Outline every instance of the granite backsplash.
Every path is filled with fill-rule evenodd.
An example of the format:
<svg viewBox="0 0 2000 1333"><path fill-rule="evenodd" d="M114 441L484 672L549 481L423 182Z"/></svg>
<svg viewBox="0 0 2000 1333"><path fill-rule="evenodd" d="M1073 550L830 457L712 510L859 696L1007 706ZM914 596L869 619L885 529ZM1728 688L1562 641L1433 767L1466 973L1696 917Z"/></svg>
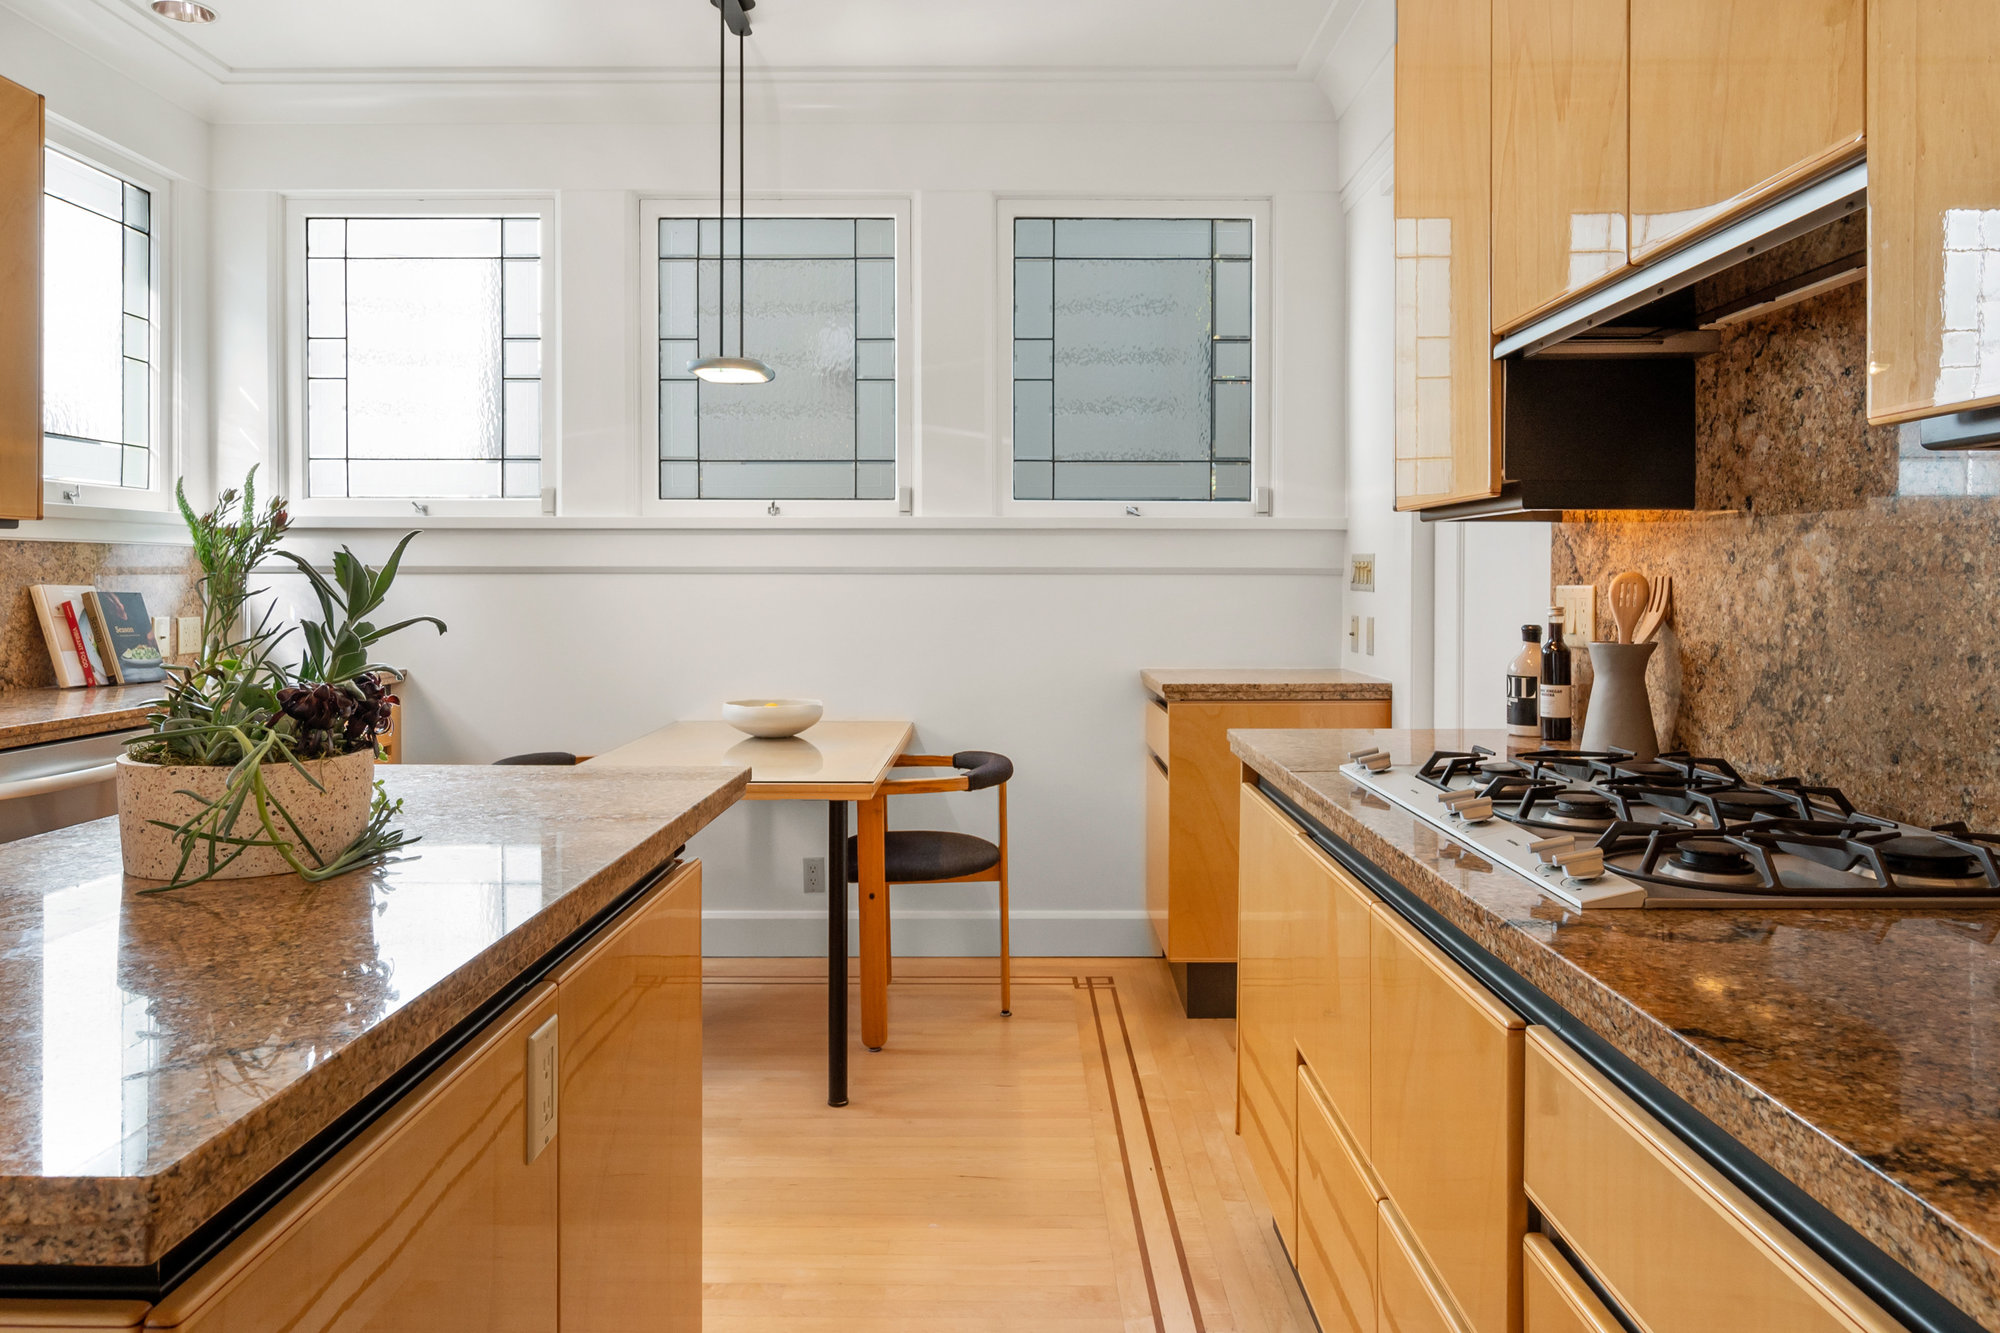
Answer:
<svg viewBox="0 0 2000 1333"><path fill-rule="evenodd" d="M32 584L85 584L142 594L152 615L199 614L199 605L193 590L198 569L189 546L152 543L114 543L0 540L0 691L55 685L53 667L29 592Z"/></svg>
<svg viewBox="0 0 2000 1333"><path fill-rule="evenodd" d="M2000 455L1931 455L1865 420L1865 291L1857 282L1722 332L1721 350L1697 363L1698 501L1710 514L1570 514L1552 530L1552 581L1596 584L1603 625L1610 578L1624 569L1674 577L1674 613L1648 672L1662 743L1727 758L1750 775L1788 774L1840 787L1861 807L1925 824L1961 819L1986 830L2000 827L2000 666L2000 498Z"/></svg>

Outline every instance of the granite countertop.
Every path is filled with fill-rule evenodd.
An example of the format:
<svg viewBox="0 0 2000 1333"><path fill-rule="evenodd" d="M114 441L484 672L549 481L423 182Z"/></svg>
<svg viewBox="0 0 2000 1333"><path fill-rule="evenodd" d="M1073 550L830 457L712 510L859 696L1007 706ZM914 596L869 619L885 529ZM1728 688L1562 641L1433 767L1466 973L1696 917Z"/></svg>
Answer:
<svg viewBox="0 0 2000 1333"><path fill-rule="evenodd" d="M1144 669L1140 678L1147 692L1170 703L1204 701L1287 701L1390 700L1393 693L1390 681L1343 669Z"/></svg>
<svg viewBox="0 0 2000 1333"><path fill-rule="evenodd" d="M1505 754L1509 738L1501 731L1234 731L1231 749L1287 797L1904 1266L1990 1330L2000 1326L2000 911L1569 910L1508 869L1496 867L1336 772L1350 750L1383 745L1398 764L1421 762L1431 751L1480 744Z"/></svg>
<svg viewBox="0 0 2000 1333"><path fill-rule="evenodd" d="M144 725L152 703L163 697L163 682L141 684L63 689L53 687L20 689L0 693L0 750L136 728Z"/></svg>
<svg viewBox="0 0 2000 1333"><path fill-rule="evenodd" d="M216 882L151 896L122 874L116 820L98 820L0 847L0 1264L150 1265L646 875L743 794L747 768L383 767L377 772L420 841L407 858L310 887L293 877Z"/></svg>

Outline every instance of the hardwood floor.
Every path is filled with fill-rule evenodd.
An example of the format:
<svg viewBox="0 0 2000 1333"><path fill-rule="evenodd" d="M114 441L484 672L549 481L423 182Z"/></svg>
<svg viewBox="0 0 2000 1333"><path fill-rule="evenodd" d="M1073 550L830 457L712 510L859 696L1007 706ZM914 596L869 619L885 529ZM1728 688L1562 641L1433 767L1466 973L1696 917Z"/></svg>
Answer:
<svg viewBox="0 0 2000 1333"><path fill-rule="evenodd" d="M893 987L891 1045L875 1055L854 1047L848 1108L824 1105L824 970L811 960L708 959L705 989L705 1328L711 1333L741 1330L1012 1330L1170 1333L1310 1333L1314 1327L1272 1229L1269 1211L1233 1130L1234 1023L1182 1018L1160 959L1016 959L1012 1018L1000 1018L993 960L898 959Z"/></svg>

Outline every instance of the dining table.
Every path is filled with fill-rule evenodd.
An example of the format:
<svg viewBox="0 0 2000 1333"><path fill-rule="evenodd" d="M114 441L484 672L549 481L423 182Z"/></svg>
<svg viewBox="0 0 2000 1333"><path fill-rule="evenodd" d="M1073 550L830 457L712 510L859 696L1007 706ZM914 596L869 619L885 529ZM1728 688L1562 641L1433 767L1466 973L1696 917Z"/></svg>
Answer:
<svg viewBox="0 0 2000 1333"><path fill-rule="evenodd" d="M881 1050L888 1036L889 926L885 867L886 803L884 787L891 769L913 740L915 726L907 721L821 721L793 737L754 738L721 721L677 721L583 762L597 766L694 767L732 766L751 770L744 799L760 801L826 801L828 808L828 992L828 1105L847 1106L848 1003L847 852L850 803L858 808L854 883L857 887L862 1041L870 1050Z"/></svg>

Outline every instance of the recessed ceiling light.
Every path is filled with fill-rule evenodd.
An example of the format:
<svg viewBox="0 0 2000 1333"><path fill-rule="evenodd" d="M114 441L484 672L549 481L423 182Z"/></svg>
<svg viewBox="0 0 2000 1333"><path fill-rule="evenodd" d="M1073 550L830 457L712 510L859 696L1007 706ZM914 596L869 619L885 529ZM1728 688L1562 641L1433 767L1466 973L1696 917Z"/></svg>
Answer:
<svg viewBox="0 0 2000 1333"><path fill-rule="evenodd" d="M197 24L213 22L217 18L216 12L195 0L152 0L151 7L154 12L166 18L179 22Z"/></svg>

